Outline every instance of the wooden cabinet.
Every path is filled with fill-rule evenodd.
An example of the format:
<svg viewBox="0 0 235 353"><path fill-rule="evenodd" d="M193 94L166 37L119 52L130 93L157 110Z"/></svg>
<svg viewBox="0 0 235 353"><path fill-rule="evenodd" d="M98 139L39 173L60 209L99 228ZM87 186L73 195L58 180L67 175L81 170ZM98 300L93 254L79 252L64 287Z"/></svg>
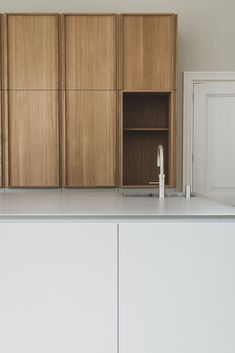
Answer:
<svg viewBox="0 0 235 353"><path fill-rule="evenodd" d="M3 167L2 169L3 164L2 161L3 163L3 159L2 156L3 158L2 147L2 106L3 94L1 90L0 91L0 188L4 187L3 186Z"/></svg>
<svg viewBox="0 0 235 353"><path fill-rule="evenodd" d="M8 91L8 140L7 144L8 152L8 163L6 173L9 187L54 187L59 186L59 143L58 139L59 135L58 120L58 92L54 91Z"/></svg>
<svg viewBox="0 0 235 353"><path fill-rule="evenodd" d="M117 91L117 16L112 14L90 14L82 15L65 15L63 20L64 26L65 78L64 141L64 152L63 185L69 187L100 187L104 186L111 187L117 186L117 135Z"/></svg>
<svg viewBox="0 0 235 353"><path fill-rule="evenodd" d="M166 186L175 187L175 120L176 84L176 46L177 16L173 14L123 14L121 18L121 34L122 42L121 65L121 84L122 90L120 96L121 105L120 140L120 185L127 187L152 187L151 182L157 183L159 172L157 165L157 149L159 144L163 145L166 182Z"/></svg>
<svg viewBox="0 0 235 353"><path fill-rule="evenodd" d="M8 14L2 16L2 24L3 32L2 41L3 45L4 99L4 183L5 187L56 187L60 186L59 155L59 40L59 15L49 14Z"/></svg>
<svg viewBox="0 0 235 353"><path fill-rule="evenodd" d="M176 88L175 78L176 50L176 15L159 15L155 14L145 15L129 14L131 15L122 15L122 31L123 53L123 90L172 90Z"/></svg>
<svg viewBox="0 0 235 353"><path fill-rule="evenodd" d="M162 352L166 353L179 352L183 353L210 352L219 353L225 351L230 353L234 351L235 341L234 330L235 304L234 300L235 292L235 261L234 257L235 237L235 222L209 222L201 220L196 222L162 222L156 223L120 224L119 229L119 261L120 267L119 278L119 311L120 315L119 326L119 349L121 353Z"/></svg>
<svg viewBox="0 0 235 353"><path fill-rule="evenodd" d="M68 90L116 90L117 81L117 68L116 64L117 58L117 16L112 14L110 15L94 15L64 15L65 47L65 88Z"/></svg>
<svg viewBox="0 0 235 353"><path fill-rule="evenodd" d="M54 90L59 88L58 77L58 60L59 22L58 15L45 15L27 14L25 15L17 14L6 15L6 27L7 57L8 87L3 87L12 90Z"/></svg>
<svg viewBox="0 0 235 353"><path fill-rule="evenodd" d="M66 91L65 135L65 186L83 186L87 187L98 186L116 186L116 111L117 107L116 100L116 91Z"/></svg>
<svg viewBox="0 0 235 353"><path fill-rule="evenodd" d="M2 223L0 234L0 327L1 334L0 352L49 353L81 352L86 353L117 353L117 271L116 224L92 223L24 223L20 223Z"/></svg>
<svg viewBox="0 0 235 353"><path fill-rule="evenodd" d="M65 186L69 187L130 186L149 186L148 182L157 181L156 153L159 142L164 146L166 184L171 187L175 187L175 151L176 43L177 16L172 14L62 14L7 14L1 16L1 38L3 83L4 97L3 121L4 131L4 186L9 187L52 187Z"/></svg>

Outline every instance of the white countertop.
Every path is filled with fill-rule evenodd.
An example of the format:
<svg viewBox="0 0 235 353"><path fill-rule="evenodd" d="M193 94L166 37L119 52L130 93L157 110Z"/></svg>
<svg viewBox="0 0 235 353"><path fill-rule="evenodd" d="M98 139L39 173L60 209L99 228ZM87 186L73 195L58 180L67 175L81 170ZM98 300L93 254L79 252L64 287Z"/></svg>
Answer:
<svg viewBox="0 0 235 353"><path fill-rule="evenodd" d="M79 218L104 218L115 219L138 218L149 219L175 217L179 218L202 217L224 217L235 218L235 207L228 206L205 197L194 197L189 200L182 198L166 198L163 200L153 197L124 197L116 190L85 190L72 189L60 191L58 190L14 191L8 191L0 194L0 219L12 217L40 217L45 218L52 217L68 218L66 217Z"/></svg>

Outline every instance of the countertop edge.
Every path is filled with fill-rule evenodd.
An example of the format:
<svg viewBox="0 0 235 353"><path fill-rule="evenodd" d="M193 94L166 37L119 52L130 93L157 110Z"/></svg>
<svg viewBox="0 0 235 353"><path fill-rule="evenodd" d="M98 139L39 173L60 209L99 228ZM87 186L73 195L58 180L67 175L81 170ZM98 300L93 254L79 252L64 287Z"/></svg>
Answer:
<svg viewBox="0 0 235 353"><path fill-rule="evenodd" d="M131 221L140 222L149 221L154 222L175 221L189 221L198 220L205 221L209 220L220 221L226 220L227 221L235 221L235 215L231 214L183 214L147 215L139 214L141 215L96 215L86 214L82 215L72 214L63 215L59 214L8 214L2 215L1 213L0 218L0 222L15 222L39 222L77 222L93 221L102 222L124 222Z"/></svg>

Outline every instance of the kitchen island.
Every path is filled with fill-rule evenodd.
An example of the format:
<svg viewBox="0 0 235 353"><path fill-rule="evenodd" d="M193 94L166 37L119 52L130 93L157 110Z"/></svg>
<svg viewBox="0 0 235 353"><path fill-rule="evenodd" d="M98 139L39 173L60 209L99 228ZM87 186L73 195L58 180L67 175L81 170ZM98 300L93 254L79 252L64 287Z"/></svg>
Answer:
<svg viewBox="0 0 235 353"><path fill-rule="evenodd" d="M235 347L235 256L235 209L200 196L189 199L173 197L164 199L141 197L122 197L117 190L96 190L31 191L12 191L0 193L0 351L5 353L58 353L62 352L105 353L151 353L156 352L173 353L209 353L234 353Z"/></svg>

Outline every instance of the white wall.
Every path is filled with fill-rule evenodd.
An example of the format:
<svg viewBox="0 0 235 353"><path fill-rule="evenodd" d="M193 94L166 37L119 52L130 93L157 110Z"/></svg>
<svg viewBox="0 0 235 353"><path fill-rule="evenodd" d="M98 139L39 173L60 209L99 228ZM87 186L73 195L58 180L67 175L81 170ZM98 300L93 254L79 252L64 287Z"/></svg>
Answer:
<svg viewBox="0 0 235 353"><path fill-rule="evenodd" d="M199 70L203 71L208 70L235 71L235 47L234 43L235 33L235 0L131 0L29 0L1 0L0 5L0 12L118 12L173 12L179 15L178 57L178 109L177 142L178 151L177 176L178 184L181 185L182 150L182 71L190 70L192 71Z"/></svg>

